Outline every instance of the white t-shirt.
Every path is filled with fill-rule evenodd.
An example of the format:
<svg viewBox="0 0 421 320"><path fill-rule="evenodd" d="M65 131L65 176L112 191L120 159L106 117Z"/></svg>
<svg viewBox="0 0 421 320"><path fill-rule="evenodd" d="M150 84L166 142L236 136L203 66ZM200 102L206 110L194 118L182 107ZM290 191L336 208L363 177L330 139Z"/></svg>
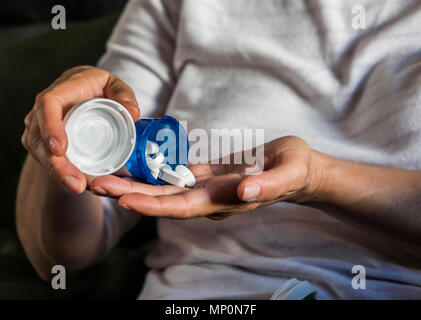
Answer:
<svg viewBox="0 0 421 320"><path fill-rule="evenodd" d="M336 157L365 163L421 170L421 7L418 0L317 0L311 1L264 0L140 0L130 2L115 29L99 65L120 77L134 89L144 116L159 116L165 113L187 122L188 131L195 128L212 129L264 129L266 142L283 135L296 135L306 140L312 148ZM318 299L421 298L421 261L401 250L390 241L340 221L320 210L295 204L279 203L220 221L199 218L188 220L158 219L159 242L146 259L150 269L139 299L173 299L245 298L268 299L285 280L292 278L309 281L318 290ZM366 290L355 290L352 286L352 267L360 264L366 269Z"/></svg>

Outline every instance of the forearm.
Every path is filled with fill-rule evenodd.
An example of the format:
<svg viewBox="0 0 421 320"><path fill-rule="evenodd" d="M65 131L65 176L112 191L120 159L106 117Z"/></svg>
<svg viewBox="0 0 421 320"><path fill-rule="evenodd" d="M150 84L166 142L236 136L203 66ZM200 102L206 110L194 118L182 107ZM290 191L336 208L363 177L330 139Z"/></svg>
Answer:
<svg viewBox="0 0 421 320"><path fill-rule="evenodd" d="M361 164L339 159L315 152L316 161L320 167L315 180L319 181L317 187L315 202L315 206L329 207L328 212L341 219L382 235L397 242L410 252L421 255L421 172Z"/></svg>
<svg viewBox="0 0 421 320"><path fill-rule="evenodd" d="M80 196L67 191L56 183L32 157L28 156L22 171L19 183L16 208L16 220L18 235L31 262L40 276L45 279L50 276L51 266L55 264L63 264L69 272L82 269L100 257L104 251L104 210L99 198L86 191Z"/></svg>

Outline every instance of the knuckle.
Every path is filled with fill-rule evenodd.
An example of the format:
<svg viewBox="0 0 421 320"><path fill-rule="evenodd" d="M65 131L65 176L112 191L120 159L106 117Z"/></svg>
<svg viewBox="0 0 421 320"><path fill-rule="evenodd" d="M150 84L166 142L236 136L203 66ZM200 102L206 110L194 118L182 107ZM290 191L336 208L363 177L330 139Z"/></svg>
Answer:
<svg viewBox="0 0 421 320"><path fill-rule="evenodd" d="M84 71L79 71L81 72L74 73L70 75L68 80L71 81L80 81L85 79Z"/></svg>
<svg viewBox="0 0 421 320"><path fill-rule="evenodd" d="M78 66L73 67L69 69L68 69L61 74L64 76L69 76L75 73L83 72L84 71L95 68L89 65L80 65Z"/></svg>
<svg viewBox="0 0 421 320"><path fill-rule="evenodd" d="M21 144L26 148L24 149L28 149L27 146L27 137L26 130L23 135L22 133L21 140Z"/></svg>
<svg viewBox="0 0 421 320"><path fill-rule="evenodd" d="M99 76L103 77L107 77L111 74L109 72L103 69L99 68L92 68L92 70L96 72Z"/></svg>
<svg viewBox="0 0 421 320"><path fill-rule="evenodd" d="M27 128L30 126L31 118L30 113L29 113L25 116L24 121L24 123Z"/></svg>
<svg viewBox="0 0 421 320"><path fill-rule="evenodd" d="M54 93L54 89L50 89L42 94L38 99L37 103L37 107L35 111L37 115L38 113L42 118L44 115L43 111L49 104L61 102L59 96L58 96Z"/></svg>
<svg viewBox="0 0 421 320"><path fill-rule="evenodd" d="M27 139L26 140L27 149L32 153L37 150L41 142L39 138L38 138L33 135L28 135Z"/></svg>
<svg viewBox="0 0 421 320"><path fill-rule="evenodd" d="M46 103L50 102L54 97L54 93L53 95L52 90L48 90L50 91L47 91L42 95L41 100L42 101Z"/></svg>
<svg viewBox="0 0 421 320"><path fill-rule="evenodd" d="M136 183L134 181L129 178L125 179L124 180L128 182L128 192L136 192Z"/></svg>
<svg viewBox="0 0 421 320"><path fill-rule="evenodd" d="M302 139L296 136L293 135L289 135L282 138L286 141L295 142L300 142Z"/></svg>
<svg viewBox="0 0 421 320"><path fill-rule="evenodd" d="M51 93L48 91L44 91L40 93L36 96L36 105L37 109L42 108L48 103L51 97Z"/></svg>
<svg viewBox="0 0 421 320"><path fill-rule="evenodd" d="M131 103L132 102L132 98L129 90L125 87L119 84L115 84L111 87L113 95L120 96L120 100L122 100L122 102L127 102Z"/></svg>
<svg viewBox="0 0 421 320"><path fill-rule="evenodd" d="M70 70L81 71L89 69L94 69L94 67L90 65L78 65L80 66L76 66L70 69Z"/></svg>
<svg viewBox="0 0 421 320"><path fill-rule="evenodd" d="M44 91L42 91L36 95L35 100L35 106L36 106L40 104L42 100L44 95Z"/></svg>
<svg viewBox="0 0 421 320"><path fill-rule="evenodd" d="M52 176L54 176L56 171L56 169L54 161L50 160L48 160L46 164L46 169L48 173Z"/></svg>
<svg viewBox="0 0 421 320"><path fill-rule="evenodd" d="M87 67L83 68L78 70L79 71L74 72L68 76L68 81L74 82L85 83L98 79L107 78L108 76L108 72L104 70L93 67Z"/></svg>
<svg viewBox="0 0 421 320"><path fill-rule="evenodd" d="M33 154L33 149L30 143L29 142L29 138L26 138L26 140L24 146L25 148L29 153Z"/></svg>
<svg viewBox="0 0 421 320"><path fill-rule="evenodd" d="M275 140L276 141L282 146L297 149L297 148L302 149L309 148L309 146L307 142L303 139L297 136L290 135L288 136L284 136Z"/></svg>
<svg viewBox="0 0 421 320"><path fill-rule="evenodd" d="M31 134L28 134L27 138L26 136L26 144L29 150L30 149L31 150L35 148L33 147L37 145L36 144L34 140L35 140L33 136Z"/></svg>

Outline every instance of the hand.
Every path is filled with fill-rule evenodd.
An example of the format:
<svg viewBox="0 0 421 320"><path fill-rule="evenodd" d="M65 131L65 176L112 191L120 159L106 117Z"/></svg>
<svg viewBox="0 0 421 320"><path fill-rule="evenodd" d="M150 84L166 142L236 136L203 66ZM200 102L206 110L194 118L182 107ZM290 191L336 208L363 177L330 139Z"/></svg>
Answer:
<svg viewBox="0 0 421 320"><path fill-rule="evenodd" d="M67 189L76 193L82 193L86 187L86 176L78 169L64 156L68 143L64 125L62 119L71 107L87 99L98 97L105 97L120 102L128 110L135 121L139 118L138 104L130 87L118 78L104 70L98 68L86 66L79 66L65 72L46 89L37 95L34 106L25 118L25 130L21 139L23 145L27 150L48 172L54 179L64 185Z"/></svg>
<svg viewBox="0 0 421 320"><path fill-rule="evenodd" d="M245 170L250 165L240 164L205 164L193 165L189 167L195 176L198 183L191 189L169 185L155 186L138 182L131 178L121 178L114 176L106 176L95 178L91 184L91 189L94 193L119 198L119 204L127 209L149 216L176 218L188 218L204 216L214 219L219 219L234 214L244 212L279 201L285 200L297 202L309 201L316 196L319 182L316 164L317 155L308 145L305 141L297 137L283 137L264 144L264 171L255 175L245 175Z"/></svg>

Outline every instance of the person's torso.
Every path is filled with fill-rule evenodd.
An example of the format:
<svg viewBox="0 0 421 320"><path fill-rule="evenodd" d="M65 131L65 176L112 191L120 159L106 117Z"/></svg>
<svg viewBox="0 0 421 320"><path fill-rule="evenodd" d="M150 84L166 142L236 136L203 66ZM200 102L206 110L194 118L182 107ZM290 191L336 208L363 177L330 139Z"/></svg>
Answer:
<svg viewBox="0 0 421 320"><path fill-rule="evenodd" d="M286 135L296 135L306 140L312 148L337 157L367 163L412 169L421 169L420 137L421 133L421 43L420 38L421 4L415 0L356 1L206 0L183 0L179 11L174 68L178 81L166 113L187 122L188 131L197 128L204 129L210 135L212 129L264 129L265 141ZM159 220L160 242L147 260L152 269L166 269L156 279L171 297L179 289L197 288L198 297L230 297L235 296L266 297L280 285L276 280L297 277L317 285L321 298L402 297L411 298L421 294L421 264L387 241L353 227L310 207L282 203L217 222L202 218L185 221ZM365 265L369 282L365 291L353 290L351 285L353 265ZM155 297L148 282L141 297ZM366 29L356 30L364 22L362 9L356 5L362 5L366 12Z"/></svg>

